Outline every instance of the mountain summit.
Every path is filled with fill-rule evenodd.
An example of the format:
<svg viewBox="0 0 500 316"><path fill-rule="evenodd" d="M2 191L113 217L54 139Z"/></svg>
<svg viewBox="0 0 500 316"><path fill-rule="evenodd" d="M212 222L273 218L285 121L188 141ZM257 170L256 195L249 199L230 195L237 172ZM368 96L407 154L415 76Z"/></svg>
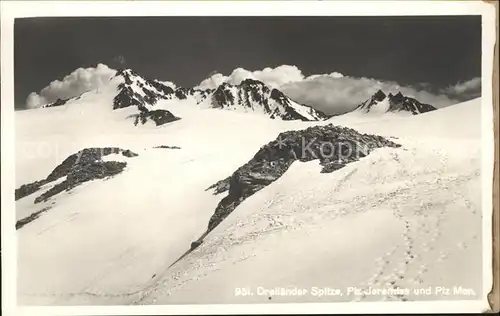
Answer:
<svg viewBox="0 0 500 316"><path fill-rule="evenodd" d="M359 105L355 110L361 111L366 113L373 112L379 113L394 112L406 111L416 115L435 110L437 109L433 106L428 104L424 104L413 98L405 96L400 92L394 95L390 93L387 96L382 90L378 90L373 96L364 102Z"/></svg>
<svg viewBox="0 0 500 316"><path fill-rule="evenodd" d="M232 85L228 83L224 83L219 86L212 95L211 100L211 106L214 108L219 108L244 112L252 112L261 113L266 115L273 119L291 120L314 121L323 120L329 118L325 114L308 106L302 105L293 101L278 89L272 89L260 81L252 79L245 79L238 85Z"/></svg>

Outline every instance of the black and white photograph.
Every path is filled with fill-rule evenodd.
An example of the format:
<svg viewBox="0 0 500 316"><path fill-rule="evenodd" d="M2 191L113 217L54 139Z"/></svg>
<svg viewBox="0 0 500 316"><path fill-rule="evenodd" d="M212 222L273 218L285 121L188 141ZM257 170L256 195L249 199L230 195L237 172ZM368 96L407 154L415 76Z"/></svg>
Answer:
<svg viewBox="0 0 500 316"><path fill-rule="evenodd" d="M487 296L491 283L491 240L490 223L492 213L493 129L491 82L495 8L475 2L468 15L456 5L457 14L437 10L426 14L396 14L409 6L390 6L389 1L368 1L363 14L355 15L361 4L350 4L351 14L338 14L324 2L301 10L298 1L261 3L261 15L222 10L229 2L216 3L210 13L186 9L180 15L169 12L169 2L156 1L157 14L149 15L137 11L119 14L128 4L121 2L104 7L95 2L96 17L74 12L11 17L12 75L2 63L2 80L11 75L12 91L2 88L2 126L5 112L10 110L9 131L2 127L2 156L11 155L10 171L12 186L7 193L13 220L8 223L15 243L13 295L19 307L166 306L265 306L286 306L290 304L327 303L422 303L457 302L488 310ZM394 8L394 14L377 13L376 7ZM268 10L289 7L293 15ZM3 142L6 137L12 137L10 151Z"/></svg>

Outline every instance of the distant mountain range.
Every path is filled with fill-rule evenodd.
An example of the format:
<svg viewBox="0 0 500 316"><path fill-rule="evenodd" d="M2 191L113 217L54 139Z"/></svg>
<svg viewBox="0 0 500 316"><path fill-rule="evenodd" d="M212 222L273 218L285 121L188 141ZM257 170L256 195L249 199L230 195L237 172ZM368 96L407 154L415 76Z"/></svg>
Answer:
<svg viewBox="0 0 500 316"><path fill-rule="evenodd" d="M198 105L203 104L207 107L242 112L250 112L259 113L272 119L291 120L314 121L325 120L332 117L307 105L297 103L278 89L270 87L258 80L246 79L237 85L223 83L215 89L203 89L179 87L156 80L146 79L130 69L122 69L117 72L114 78L118 78L117 93L113 100L112 109L119 109L134 106L141 112L137 115L136 126L140 120L143 124L151 118L158 125L178 119L175 115L166 110L155 109L154 105L161 100L179 100L194 99ZM395 112L409 112L415 115L435 110L434 106L422 103L415 99L405 96L400 92L395 95L391 94L387 95L379 89L373 96L358 106L354 111L366 113L374 112L378 113ZM52 103L44 105L43 107L52 107L64 105L77 98L59 99Z"/></svg>
<svg viewBox="0 0 500 316"><path fill-rule="evenodd" d="M407 97L400 92L395 95L391 94L386 95L382 90L378 90L373 96L364 102L359 105L355 110L360 111L367 113L372 112L386 113L387 112L395 112L404 111L409 112L415 115L435 110L437 109L433 106L428 104L424 104L413 98Z"/></svg>

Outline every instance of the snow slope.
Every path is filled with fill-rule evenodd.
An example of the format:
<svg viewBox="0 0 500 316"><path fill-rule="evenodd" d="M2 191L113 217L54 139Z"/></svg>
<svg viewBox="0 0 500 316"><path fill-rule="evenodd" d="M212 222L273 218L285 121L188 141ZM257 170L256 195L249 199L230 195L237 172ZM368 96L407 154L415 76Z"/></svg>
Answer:
<svg viewBox="0 0 500 316"><path fill-rule="evenodd" d="M387 295L374 295L365 298L347 294L347 287L370 288L453 286L459 284L480 294L481 226L477 169L471 168L464 173L461 158L434 153L428 148L427 157L415 151L400 153L393 150L382 150L329 176L319 173L319 167L316 163L297 164L275 183L248 199L216 229L199 249L195 250L190 258L169 271L161 284L139 303L176 304L244 302L302 302L395 299ZM307 289L329 287L342 289L345 295L317 297L312 295L282 297L271 295L259 295L259 287L270 289L277 287L295 287ZM246 287L256 295L235 297L235 287ZM446 168L436 162L447 158ZM407 300L419 299L413 295L406 295ZM477 160L473 158L467 162L477 165ZM475 271L468 275L460 271ZM431 296L423 299L437 299ZM413 167L425 163L419 168Z"/></svg>
<svg viewBox="0 0 500 316"><path fill-rule="evenodd" d="M16 119L17 136L16 173L18 185L44 178L69 155L83 148L115 145L138 153L139 157L127 160L128 165L124 173L105 181L92 181L45 203L33 204L34 194L17 201L17 218L21 219L47 206L53 207L38 219L18 230L19 284L20 302L28 304L64 304L71 296L84 301L95 297L83 293L119 293L137 290L166 264L173 262L206 227L219 198L204 190L218 179L225 177L251 157L260 146L282 130L291 128L295 122L273 121L269 118L213 109L199 109L189 101L161 101L154 107L170 109L182 119L173 123L157 127L153 125L135 127L127 117L133 109L129 108L110 111L110 103L115 90L111 89L82 96L81 104L20 112ZM180 146L179 150L152 148L160 145ZM45 152L36 150L39 144L50 146ZM246 126L262 126L257 131Z"/></svg>
<svg viewBox="0 0 500 316"><path fill-rule="evenodd" d="M328 122L341 125L347 125L360 130L382 135L415 138L433 138L480 139L481 135L481 98L475 99L434 111L416 115L396 113L374 114L376 113L363 113L354 111L344 115L331 118Z"/></svg>
<svg viewBox="0 0 500 316"><path fill-rule="evenodd" d="M385 131L381 123L350 124L365 132L384 132L389 135L414 139L398 139L407 149L379 149L373 154L330 175L319 173L320 166L315 162L297 163L280 179L248 199L205 239L204 243L184 261L165 273L163 280L135 302L142 304L163 304L279 302L314 302L384 300L476 299L481 296L481 183L480 179L481 144L478 136L480 99L409 119L404 123L398 120L387 120ZM389 289L396 286L405 289L432 289L431 295L417 295L413 292L400 296L386 294L372 295L355 295L347 291L350 286L360 289ZM301 296L274 296L263 290L276 287L308 289L310 294ZM342 289L344 296L314 296L315 288L328 287ZM436 287L445 287L452 290L455 285L467 290L450 296L435 292ZM247 296L235 296L235 287L244 288L255 295ZM464 118L468 120L470 128L462 125Z"/></svg>
<svg viewBox="0 0 500 316"><path fill-rule="evenodd" d="M116 90L110 89L82 95L80 104L16 113L16 180L18 185L43 178L68 155L88 146L115 146L135 151L140 156L129 159L124 173L104 181L93 181L35 207L29 202L30 196L17 201L17 212L23 216L48 205L53 207L39 218L18 230L18 300L20 305L143 304L332 301L404 299L387 295L359 296L350 295L317 297L313 295L288 297L257 294L258 287L335 287L346 291L347 287L367 288L449 286L460 285L481 295L481 274L480 99L412 117L362 118L354 114L336 117L324 122L281 121L244 113L196 108L195 101L159 101L157 106L171 111L182 120L157 127L152 125L136 127L127 119L130 109L110 111L109 105ZM317 161L293 164L284 176L246 200L204 239L204 243L172 268L168 268L206 228L210 217L221 197L204 190L248 161L262 145L275 138L282 131L329 123L345 125L361 131L396 137L405 149L378 149L367 157L331 174L321 174ZM235 296L234 287L249 287L255 296ZM404 300L427 300L439 297L408 294ZM178 146L182 149L152 148L159 145ZM461 295L448 299L470 299L478 297ZM48 144L45 153L39 149L40 144Z"/></svg>

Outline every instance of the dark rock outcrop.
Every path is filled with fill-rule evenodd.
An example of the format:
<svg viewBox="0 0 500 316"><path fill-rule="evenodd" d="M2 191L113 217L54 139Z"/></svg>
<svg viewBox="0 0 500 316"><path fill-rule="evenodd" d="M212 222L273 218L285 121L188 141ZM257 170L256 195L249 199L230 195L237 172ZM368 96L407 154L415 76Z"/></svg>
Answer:
<svg viewBox="0 0 500 316"><path fill-rule="evenodd" d="M212 96L212 106L215 108L222 108L226 107L234 102L234 98L233 94L230 90L231 85L227 83L223 83L216 89Z"/></svg>
<svg viewBox="0 0 500 316"><path fill-rule="evenodd" d="M183 100L187 99L187 89L180 87L175 90L175 97L179 99L179 100Z"/></svg>
<svg viewBox="0 0 500 316"><path fill-rule="evenodd" d="M22 185L22 186L15 190L15 200L18 200L24 197L32 194L39 190L42 186L50 182L45 179L44 180L36 181L32 183Z"/></svg>
<svg viewBox="0 0 500 316"><path fill-rule="evenodd" d="M217 195L227 191L228 189L229 191L229 186L231 178L232 177L228 177L222 180L221 180L207 188L205 191L214 190L214 194Z"/></svg>
<svg viewBox="0 0 500 316"><path fill-rule="evenodd" d="M39 196L34 201L35 204L43 201L47 201L51 197L63 191L68 191L73 188L84 182L113 176L123 171L123 170L127 164L126 162L106 161L95 161L85 165L79 164L70 170L67 175L67 179L57 184Z"/></svg>
<svg viewBox="0 0 500 316"><path fill-rule="evenodd" d="M383 101L381 100L385 99L386 95L383 91L379 89L373 96L373 100L378 101Z"/></svg>
<svg viewBox="0 0 500 316"><path fill-rule="evenodd" d="M191 243L190 250L193 250L200 246L202 243L202 241L195 241Z"/></svg>
<svg viewBox="0 0 500 316"><path fill-rule="evenodd" d="M172 114L171 112L161 109L156 110L147 111L142 111L138 114L132 116L135 118L134 125L138 126L139 121L143 125L150 120L154 122L158 126L175 121L180 119Z"/></svg>
<svg viewBox="0 0 500 316"><path fill-rule="evenodd" d="M45 207L38 211L33 213L30 215L16 222L16 230L21 228L27 224L33 221L41 216L41 214L51 209L50 205L49 207Z"/></svg>
<svg viewBox="0 0 500 316"><path fill-rule="evenodd" d="M132 88L122 83L118 87L119 91L117 95L113 98L113 108L114 110L131 106L139 106L144 104L143 98L132 90Z"/></svg>
<svg viewBox="0 0 500 316"><path fill-rule="evenodd" d="M215 89L208 89L204 90L195 88L191 88L187 90L187 94L195 98L198 104L200 103L211 96L215 91Z"/></svg>
<svg viewBox="0 0 500 316"><path fill-rule="evenodd" d="M56 101L45 105L44 107L54 107L61 106L65 104L66 104L69 99L64 99L58 98Z"/></svg>
<svg viewBox="0 0 500 316"><path fill-rule="evenodd" d="M165 85L155 80L147 80L148 83L155 88L155 89L163 94L166 99L167 97L168 96L172 96L174 93L174 89L171 87Z"/></svg>
<svg viewBox="0 0 500 316"><path fill-rule="evenodd" d="M181 149L181 147L176 146L160 145L158 146L153 147L153 148L160 149Z"/></svg>
<svg viewBox="0 0 500 316"><path fill-rule="evenodd" d="M321 172L328 173L339 169L350 163L368 155L374 148L389 147L399 147L401 146L380 136L363 134L351 129L330 124L326 126L317 126L298 131L290 131L279 134L278 138L262 147L249 162L239 168L229 177L216 183L207 189L214 189L214 194L219 194L227 191L228 195L221 200L209 222L208 231L212 230L240 204L247 198L276 180L282 176L295 160L304 162L318 159L323 167Z"/></svg>
<svg viewBox="0 0 500 316"><path fill-rule="evenodd" d="M416 115L436 110L434 106L428 104L424 104L413 98L408 97L404 96L400 91L396 95L388 94L388 98L390 106L389 111L406 111L410 112L414 115Z"/></svg>
<svg viewBox="0 0 500 316"><path fill-rule="evenodd" d="M45 192L36 198L34 202L37 203L48 200L51 197L65 190L67 191L85 182L96 179L101 179L116 175L123 171L127 164L126 162L108 161L103 161L101 157L113 154L120 154L125 157L134 157L139 155L131 151L115 147L108 147L104 148L86 148L68 157L49 174L45 179L26 184L15 190L15 198L16 200L32 194L40 190L41 186L48 184L61 178L66 176L66 179L55 185Z"/></svg>

